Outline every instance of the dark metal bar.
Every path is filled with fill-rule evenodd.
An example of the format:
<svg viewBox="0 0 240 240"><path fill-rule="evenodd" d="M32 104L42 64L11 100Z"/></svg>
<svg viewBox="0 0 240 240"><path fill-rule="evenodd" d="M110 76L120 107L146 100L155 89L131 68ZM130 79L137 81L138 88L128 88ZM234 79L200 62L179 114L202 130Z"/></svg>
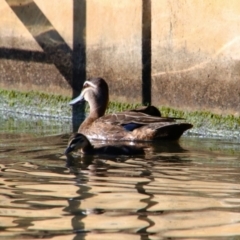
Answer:
<svg viewBox="0 0 240 240"><path fill-rule="evenodd" d="M73 93L73 97L74 97L79 94L83 84L86 79L86 0L73 0L73 51L72 55L73 69L73 76L72 83Z"/></svg>
<svg viewBox="0 0 240 240"><path fill-rule="evenodd" d="M80 94L83 84L86 79L86 0L73 0L73 43L72 64L73 62L72 69L73 73L72 78L72 96L75 97ZM72 120L73 132L77 131L81 122L80 118L83 114L85 109L85 104L80 105L74 105L72 108Z"/></svg>
<svg viewBox="0 0 240 240"><path fill-rule="evenodd" d="M151 103L151 51L151 19L151 0L142 0L142 104L146 105L150 105Z"/></svg>

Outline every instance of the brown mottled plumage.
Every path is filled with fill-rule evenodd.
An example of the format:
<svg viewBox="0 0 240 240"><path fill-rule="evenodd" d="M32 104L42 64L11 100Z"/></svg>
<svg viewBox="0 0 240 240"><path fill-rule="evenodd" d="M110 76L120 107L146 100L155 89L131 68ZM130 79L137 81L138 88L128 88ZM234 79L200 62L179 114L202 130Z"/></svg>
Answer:
<svg viewBox="0 0 240 240"><path fill-rule="evenodd" d="M119 113L104 115L109 101L109 93L108 86L104 79L100 78L93 78L86 81L83 86L83 89L79 97L74 99L69 103L72 105L85 99L90 104L90 111L89 115L80 126L78 132L82 133L91 139L111 140L138 141L167 140L178 140L185 131L192 128L192 124L183 122L177 122L175 118L161 117L161 114L159 110L153 106L149 106L141 109L136 109Z"/></svg>
<svg viewBox="0 0 240 240"><path fill-rule="evenodd" d="M65 152L66 155L74 151L76 151L80 150L82 154L89 155L129 155L144 154L144 152L143 148L139 147L132 146L126 145L115 145L117 146L110 145L99 147L94 147L87 138L87 137L80 133L74 133L70 138L66 149Z"/></svg>

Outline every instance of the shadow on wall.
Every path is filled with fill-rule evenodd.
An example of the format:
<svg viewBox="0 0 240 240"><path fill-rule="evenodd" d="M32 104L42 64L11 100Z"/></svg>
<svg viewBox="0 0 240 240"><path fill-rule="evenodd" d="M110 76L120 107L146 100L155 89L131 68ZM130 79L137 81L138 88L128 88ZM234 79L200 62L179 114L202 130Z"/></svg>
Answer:
<svg viewBox="0 0 240 240"><path fill-rule="evenodd" d="M0 57L2 58L26 61L34 61L54 64L66 80L68 84L73 88L73 97L80 92L82 86L81 86L86 77L86 72L85 68L86 64L86 46L84 32L86 24L86 0L74 0L73 18L74 22L73 33L73 50L68 46L64 40L41 11L34 1L28 1L20 0L16 1L10 0L6 0L6 1L19 19L25 26L43 50L43 53L24 50L0 48ZM44 32L42 29L51 29Z"/></svg>
<svg viewBox="0 0 240 240"><path fill-rule="evenodd" d="M86 0L73 0L73 50L69 47L44 14L39 8L34 1L30 1L20 0L16 1L10 0L5 0L19 19L25 26L43 50L43 52L32 51L16 49L0 48L0 58L24 61L40 62L45 63L54 64L59 71L63 76L72 89L72 98L78 95L86 78L86 45L84 33L86 25ZM72 112L74 127L77 114L78 111L83 112L84 106L74 106ZM48 29L45 31L42 29Z"/></svg>
<svg viewBox="0 0 240 240"><path fill-rule="evenodd" d="M78 95L86 78L86 38L85 34L86 24L86 8L87 0L73 0L73 49L70 48L64 40L34 1L35 0L6 0L6 1L16 15L28 30L43 50L43 52L32 51L16 49L0 48L0 58L6 59L54 64L58 70L72 89L72 98ZM151 1L142 0L142 102L144 105L151 104ZM72 113L74 126L80 125L74 121L78 118L78 112L83 113L83 106L74 106ZM74 131L77 130L73 127Z"/></svg>

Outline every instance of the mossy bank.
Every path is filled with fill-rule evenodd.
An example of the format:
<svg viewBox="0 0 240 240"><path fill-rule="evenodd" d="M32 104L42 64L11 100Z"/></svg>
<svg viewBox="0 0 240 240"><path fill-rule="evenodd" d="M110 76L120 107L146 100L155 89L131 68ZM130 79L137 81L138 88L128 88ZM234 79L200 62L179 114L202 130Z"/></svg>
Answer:
<svg viewBox="0 0 240 240"><path fill-rule="evenodd" d="M34 116L40 118L49 118L65 119L71 122L72 114L72 109L67 103L72 99L69 97L65 97L56 94L52 95L44 93L31 91L29 92L25 92L2 90L0 88L0 109L3 115L10 112L18 117ZM214 114L210 112L200 111L191 112L187 111L178 110L166 107L159 107L163 116L167 116L183 118L194 125L194 128L187 132L189 135L193 135L211 137L217 137L240 140L240 116L226 115L226 116ZM129 109L141 106L141 104L131 104L115 102L110 102L107 112L110 113ZM88 106L84 109L80 109L81 113L79 113L79 117L84 117L84 112L88 113Z"/></svg>

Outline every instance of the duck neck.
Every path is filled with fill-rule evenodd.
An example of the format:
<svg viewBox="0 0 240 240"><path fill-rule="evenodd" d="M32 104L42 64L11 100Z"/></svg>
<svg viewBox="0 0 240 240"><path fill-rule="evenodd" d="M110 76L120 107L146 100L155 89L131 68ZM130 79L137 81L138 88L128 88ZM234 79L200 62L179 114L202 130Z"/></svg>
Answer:
<svg viewBox="0 0 240 240"><path fill-rule="evenodd" d="M88 117L96 120L97 119L101 117L105 114L106 108L105 106L101 106L93 105L95 106L90 106L90 110L89 115Z"/></svg>
<svg viewBox="0 0 240 240"><path fill-rule="evenodd" d="M100 100L99 99L95 99L95 101L89 102L90 111L89 116L90 117L94 119L97 119L103 116L105 113L107 107L108 101L105 103L104 103Z"/></svg>
<svg viewBox="0 0 240 240"><path fill-rule="evenodd" d="M86 142L84 146L82 147L81 152L84 154L88 154L93 152L94 148L94 146L92 145L88 139L86 139Z"/></svg>
<svg viewBox="0 0 240 240"><path fill-rule="evenodd" d="M88 116L83 122L80 126L78 132L82 132L82 130L86 129L96 120L104 115L107 107L107 104L101 105L103 106L98 106L98 104L96 103L91 103L90 106L90 112Z"/></svg>

